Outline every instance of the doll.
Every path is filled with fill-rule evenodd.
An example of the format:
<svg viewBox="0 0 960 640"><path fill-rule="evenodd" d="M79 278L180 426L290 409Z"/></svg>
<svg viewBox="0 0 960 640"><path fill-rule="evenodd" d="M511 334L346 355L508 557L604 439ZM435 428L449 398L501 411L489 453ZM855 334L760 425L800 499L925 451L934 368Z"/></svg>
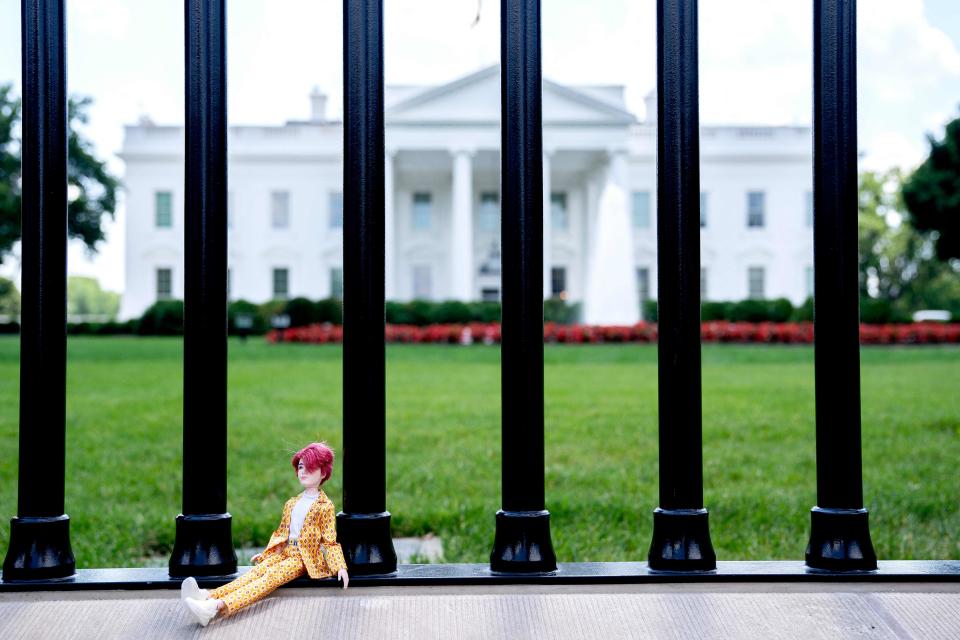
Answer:
<svg viewBox="0 0 960 640"><path fill-rule="evenodd" d="M346 590L349 578L342 550L336 539L334 505L319 487L332 475L334 455L326 443L310 443L293 456L292 463L304 491L286 502L279 527L272 535L265 550L252 558L253 568L235 580L211 591L200 589L193 577L186 578L181 585L181 598L184 604L203 627L219 614L230 615L247 606L264 598L280 586L305 574L314 579L336 576Z"/></svg>

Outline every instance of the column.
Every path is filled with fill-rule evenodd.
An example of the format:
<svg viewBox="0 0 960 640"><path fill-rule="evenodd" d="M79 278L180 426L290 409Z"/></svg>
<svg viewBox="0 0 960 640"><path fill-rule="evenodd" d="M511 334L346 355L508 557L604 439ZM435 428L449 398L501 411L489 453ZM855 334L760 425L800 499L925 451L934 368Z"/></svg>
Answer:
<svg viewBox="0 0 960 640"><path fill-rule="evenodd" d="M640 319L639 306L636 283L633 232L628 212L627 175L627 151L624 147L609 150L600 193L598 212L592 233L591 260L588 267L586 291L584 297L584 323L597 325L633 325Z"/></svg>
<svg viewBox="0 0 960 640"><path fill-rule="evenodd" d="M551 275L552 261L552 225L551 186L550 172L552 152L544 150L543 155L543 272L543 299L550 299L552 291L552 279Z"/></svg>
<svg viewBox="0 0 960 640"><path fill-rule="evenodd" d="M3 564L3 581L60 578L75 574L75 560L70 546L69 521L64 505L65 457L67 192L67 111L64 0L23 0L22 5L22 74L23 90L22 185L22 300L20 374L20 413L17 517L11 520L9 545Z"/></svg>
<svg viewBox="0 0 960 640"><path fill-rule="evenodd" d="M395 210L394 206L395 200L395 158L397 151L393 149L385 149L384 193L385 267L385 300L396 300L397 266L395 260L396 241L395 228Z"/></svg>
<svg viewBox="0 0 960 640"><path fill-rule="evenodd" d="M453 170L452 199L453 203L451 239L451 299L469 301L475 299L473 280L475 268L473 256L473 245L472 202L473 197L472 180L472 150L458 149L453 152Z"/></svg>

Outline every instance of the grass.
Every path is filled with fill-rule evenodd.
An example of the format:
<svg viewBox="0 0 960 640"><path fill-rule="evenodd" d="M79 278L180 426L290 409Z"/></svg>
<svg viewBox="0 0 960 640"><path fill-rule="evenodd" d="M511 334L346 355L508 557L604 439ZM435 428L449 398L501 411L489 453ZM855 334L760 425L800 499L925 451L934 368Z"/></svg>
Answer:
<svg viewBox="0 0 960 640"><path fill-rule="evenodd" d="M148 555L168 553L173 543L175 517L180 510L182 407L182 343L177 339L71 338L68 349L66 511L70 516L73 548L79 567L140 566ZM657 499L657 354L655 345L547 346L545 357L546 496L559 561L641 560L646 558ZM705 502L710 512L712 537L719 559L802 559L808 533L809 510L816 502L814 423L813 351L811 347L705 345L703 351L703 427ZM387 350L388 500L395 536L434 533L442 538L447 562L488 562L500 493L499 352L497 348L394 345ZM960 457L960 349L954 346L862 348L862 419L865 498L877 554L885 559L960 558L960 483L955 465ZM253 339L247 344L231 341L229 356L229 504L236 546L262 546L277 523L284 500L298 490L288 455L308 441L323 437L340 451L341 350L338 346L268 345ZM16 514L18 402L18 340L0 338L0 516ZM325 490L341 506L340 468ZM0 522L0 549L7 549L9 524Z"/></svg>

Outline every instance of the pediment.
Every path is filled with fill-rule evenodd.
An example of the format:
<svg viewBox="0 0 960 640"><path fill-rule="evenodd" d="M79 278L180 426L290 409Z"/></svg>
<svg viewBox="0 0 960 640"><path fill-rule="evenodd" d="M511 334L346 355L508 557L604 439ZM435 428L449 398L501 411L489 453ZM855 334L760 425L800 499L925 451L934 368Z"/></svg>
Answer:
<svg viewBox="0 0 960 640"><path fill-rule="evenodd" d="M385 116L388 123L396 124L463 123L498 124L500 117L500 65L494 65L442 85L427 87L415 92L406 91L404 96L387 106ZM637 121L633 114L612 102L601 99L599 95L543 79L543 120L545 124L577 124L625 126Z"/></svg>

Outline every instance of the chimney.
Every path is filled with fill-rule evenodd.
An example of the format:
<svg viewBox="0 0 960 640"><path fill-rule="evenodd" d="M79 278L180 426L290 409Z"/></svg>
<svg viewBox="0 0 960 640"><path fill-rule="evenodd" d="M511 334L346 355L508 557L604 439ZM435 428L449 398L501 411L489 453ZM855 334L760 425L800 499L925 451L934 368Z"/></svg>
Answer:
<svg viewBox="0 0 960 640"><path fill-rule="evenodd" d="M325 111L326 111L327 98L326 94L322 93L316 85L310 93L311 112L310 121L313 122L324 122L326 119Z"/></svg>

